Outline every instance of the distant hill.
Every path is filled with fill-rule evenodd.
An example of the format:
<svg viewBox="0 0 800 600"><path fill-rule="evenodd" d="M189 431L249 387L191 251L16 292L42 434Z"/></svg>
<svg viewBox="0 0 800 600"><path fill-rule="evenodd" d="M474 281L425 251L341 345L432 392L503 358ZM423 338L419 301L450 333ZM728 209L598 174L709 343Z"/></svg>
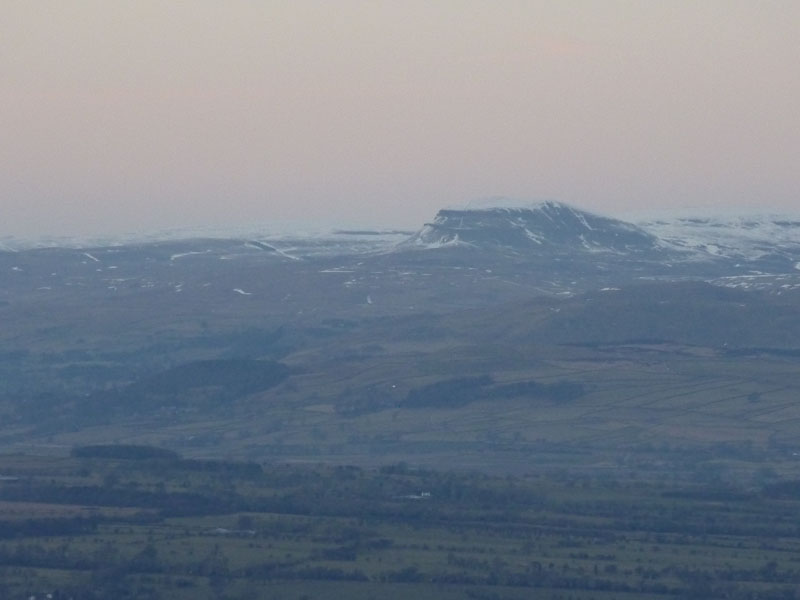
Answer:
<svg viewBox="0 0 800 600"><path fill-rule="evenodd" d="M545 202L529 207L502 207L454 209L440 210L433 221L425 226L401 247L434 248L461 245L467 245L485 249L500 249L513 252L535 252L540 253L569 251L587 253L663 253L656 237L629 223L583 211L557 202Z"/></svg>

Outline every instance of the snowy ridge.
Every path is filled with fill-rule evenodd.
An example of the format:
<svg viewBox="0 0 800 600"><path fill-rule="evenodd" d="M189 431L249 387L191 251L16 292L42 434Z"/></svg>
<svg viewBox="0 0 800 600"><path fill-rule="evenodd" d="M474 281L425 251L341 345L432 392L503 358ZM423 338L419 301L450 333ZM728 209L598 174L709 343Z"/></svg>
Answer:
<svg viewBox="0 0 800 600"><path fill-rule="evenodd" d="M0 238L0 251L15 252L26 250L48 248L86 249L187 241L199 239L238 240L254 240L285 245L299 246L302 252L317 255L348 252L359 253L389 247L409 237L412 232L386 228L367 228L344 223L327 224L293 221L277 221L266 223L255 223L239 226L181 227L153 231L135 232L102 236L47 236L23 238L8 236ZM283 249L273 246L272 250L280 254Z"/></svg>
<svg viewBox="0 0 800 600"><path fill-rule="evenodd" d="M698 254L754 261L771 256L783 256L800 260L800 214L770 214L734 211L725 214L696 210L680 215L666 214L638 217L637 225L676 248Z"/></svg>
<svg viewBox="0 0 800 600"><path fill-rule="evenodd" d="M99 263L102 256L96 249L134 245L191 242L171 250L170 261L194 260L190 256L214 253L205 246L192 245L192 240L222 240L233 243L231 253L238 255L238 248L266 252L281 258L296 261L326 256L383 254L415 250L430 250L463 248L496 251L515 256L581 255L588 259L646 259L650 264L660 263L670 268L677 263L695 265L697 272L710 268L734 268L737 272L796 273L800 270L800 213L790 214L736 210L689 210L630 215L624 220L607 217L550 200L521 200L502 197L492 197L441 210L416 233L384 228L380 229L293 221L256 222L240 226L186 227L102 237L47 237L28 239L0 236L0 252L8 253L30 249L58 247L83 250L86 260Z"/></svg>

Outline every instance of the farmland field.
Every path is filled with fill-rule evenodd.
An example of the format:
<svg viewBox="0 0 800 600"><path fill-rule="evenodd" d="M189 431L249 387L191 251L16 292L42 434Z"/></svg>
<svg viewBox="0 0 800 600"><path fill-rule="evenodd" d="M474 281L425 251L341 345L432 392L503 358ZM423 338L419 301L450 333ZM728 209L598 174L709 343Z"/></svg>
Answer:
<svg viewBox="0 0 800 600"><path fill-rule="evenodd" d="M397 464L376 470L316 465L269 465L136 456L137 447L115 446L111 456L93 447L66 459L9 455L0 457L0 575L2 598L150 598L509 598L597 599L702 598L793 598L800 580L800 527L795 516L800 506L800 485L794 482L741 486L722 483L675 483L548 474L496 478L476 473L436 472Z"/></svg>

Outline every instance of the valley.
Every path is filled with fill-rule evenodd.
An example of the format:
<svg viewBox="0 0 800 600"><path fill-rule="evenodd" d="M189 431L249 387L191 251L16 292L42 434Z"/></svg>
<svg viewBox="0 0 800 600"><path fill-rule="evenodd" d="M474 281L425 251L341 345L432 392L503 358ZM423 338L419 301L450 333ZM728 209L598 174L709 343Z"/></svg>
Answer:
<svg viewBox="0 0 800 600"><path fill-rule="evenodd" d="M444 212L415 235L388 244L384 235L370 247L363 232L338 232L329 240L188 239L96 248L34 248L0 253L2 385L0 449L61 455L77 444L117 442L169 447L190 456L377 466L400 461L427 467L521 474L537 471L636 473L641 477L754 479L767 469L776 476L793 477L797 471L799 320L794 256L783 238L784 271L758 272L773 255L743 257L693 254L634 226L548 202L537 208Z"/></svg>

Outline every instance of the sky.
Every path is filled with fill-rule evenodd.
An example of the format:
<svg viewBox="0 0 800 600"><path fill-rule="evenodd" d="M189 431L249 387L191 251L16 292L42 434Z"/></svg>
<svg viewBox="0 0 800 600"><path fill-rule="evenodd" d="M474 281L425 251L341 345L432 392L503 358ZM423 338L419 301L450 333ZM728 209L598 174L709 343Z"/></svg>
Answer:
<svg viewBox="0 0 800 600"><path fill-rule="evenodd" d="M795 0L558 0L288 0L166 0L3 0L0 21L0 236L77 235L141 231L171 227L299 220L378 224L413 228L431 219L439 208L490 196L556 200L610 215L649 209L759 206L788 211L800 209L800 3Z"/></svg>

